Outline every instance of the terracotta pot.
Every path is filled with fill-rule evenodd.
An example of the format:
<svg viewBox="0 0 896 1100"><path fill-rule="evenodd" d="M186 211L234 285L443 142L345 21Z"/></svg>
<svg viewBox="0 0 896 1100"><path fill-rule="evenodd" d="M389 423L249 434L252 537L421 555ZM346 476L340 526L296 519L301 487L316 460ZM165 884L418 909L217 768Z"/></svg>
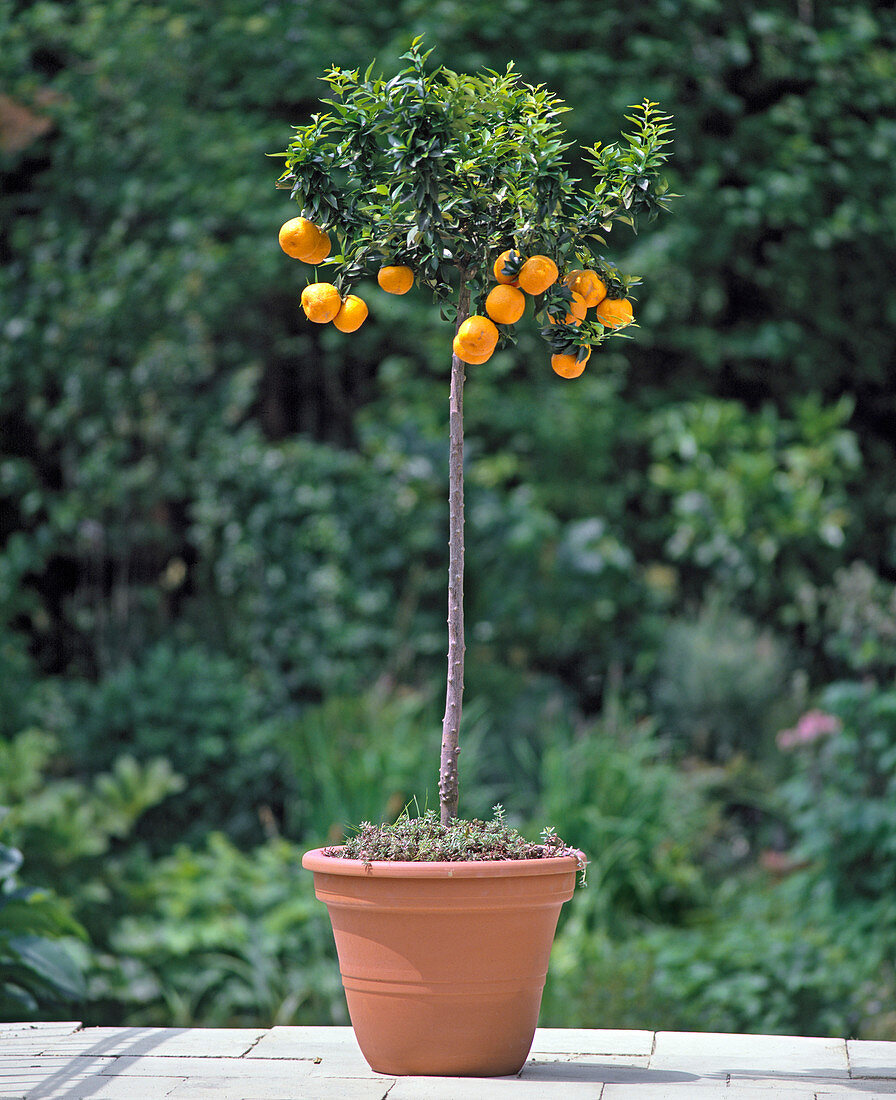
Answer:
<svg viewBox="0 0 896 1100"><path fill-rule="evenodd" d="M561 906L574 892L577 870L575 857L466 863L372 862L327 857L318 849L305 854L302 865L314 873L316 898L326 903L333 928L350 1017L361 1051L373 1070L392 1075L495 1076L516 1074L526 1061L534 1035L552 943Z"/></svg>

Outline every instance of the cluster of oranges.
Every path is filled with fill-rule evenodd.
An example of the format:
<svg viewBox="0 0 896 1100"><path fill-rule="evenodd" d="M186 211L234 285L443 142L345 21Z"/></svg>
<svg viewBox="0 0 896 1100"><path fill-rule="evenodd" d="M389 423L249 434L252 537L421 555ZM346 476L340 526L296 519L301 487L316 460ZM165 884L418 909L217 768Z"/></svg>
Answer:
<svg viewBox="0 0 896 1100"><path fill-rule="evenodd" d="M308 285L302 293L301 301L305 314L312 322L324 324L332 322L336 328L345 333L355 332L368 317L368 306L358 295L350 294L343 297L332 283L317 282ZM286 254L305 263L316 265L328 257L331 250L331 243L327 234L303 216L285 222L279 233L279 243ZM378 284L389 293L404 294L412 287L414 278L410 268L403 266L383 266L378 273Z"/></svg>
<svg viewBox="0 0 896 1100"><path fill-rule="evenodd" d="M368 307L361 298L353 294L347 294L344 299L333 284L325 282L318 282L306 286L301 295L301 303L307 317L314 322L324 324L332 322L336 328L345 333L354 332L362 325L368 314Z"/></svg>
<svg viewBox="0 0 896 1100"><path fill-rule="evenodd" d="M328 235L309 220L303 217L296 217L283 224L279 232L279 243L284 252L291 257L312 265L319 264L329 256L331 251L331 243Z"/></svg>
<svg viewBox="0 0 896 1100"><path fill-rule="evenodd" d="M475 314L466 319L460 326L453 342L453 349L456 356L467 364L482 364L491 357L499 339L498 324L514 324L523 316L526 302L525 292L534 295L541 294L555 283L560 273L555 263L549 257L538 255L525 259L513 250L506 250L494 262L493 271L497 284L487 296L485 306L487 317Z"/></svg>
<svg viewBox="0 0 896 1100"><path fill-rule="evenodd" d="M513 325L524 315L527 295L542 295L559 281L560 275L557 265L550 257L538 254L525 258L516 249L507 249L495 261L492 269L496 283L485 300L486 316L472 315L462 322L454 338L453 349L456 356L467 364L476 365L486 362L494 352L500 335L497 325ZM578 326L585 320L588 310L593 308L598 322L606 328L615 329L633 322L633 311L628 298L609 297L607 285L597 272L590 270L573 270L563 277L569 302L568 311L562 319L549 315L549 323ZM323 324L332 322L338 330L349 333L357 330L368 316L368 306L355 294L342 296L335 285L325 282L316 282L307 286L301 296L302 308L310 321ZM330 256L331 243L327 234L303 216L286 222L280 229L279 244L289 256L314 266ZM414 284L414 273L408 266L386 265L379 269L377 280L382 290L399 295L407 293ZM574 378L583 373L591 350L581 359L575 354L556 353L551 358L552 369L563 378Z"/></svg>
<svg viewBox="0 0 896 1100"><path fill-rule="evenodd" d="M473 315L461 324L454 341L454 353L467 364L482 364L492 355L499 337L498 324L514 325L524 314L527 294L536 296L544 293L558 282L560 275L557 265L550 257L538 254L525 259L517 250L507 249L495 261L492 269L496 283L485 300L485 310L488 316ZM594 308L597 320L606 328L615 329L631 323L634 317L629 299L608 297L608 288L596 271L575 269L562 279L569 293L568 313L561 320L549 315L549 322L577 326L583 322L589 309ZM562 377L573 378L583 373L590 351L582 359L571 353L552 355L551 364L555 372Z"/></svg>
<svg viewBox="0 0 896 1100"><path fill-rule="evenodd" d="M609 297L607 285L598 273L589 269L577 269L568 273L563 280L571 295L570 303L567 314L562 320L563 324L577 326L582 324L589 309L594 309L596 320L606 329L615 329L630 324L634 319L631 303L627 298ZM550 362L555 373L565 378L574 378L582 375L591 353L590 348L582 358L574 354L554 354ZM554 324L561 323L555 318L549 315L549 323Z"/></svg>

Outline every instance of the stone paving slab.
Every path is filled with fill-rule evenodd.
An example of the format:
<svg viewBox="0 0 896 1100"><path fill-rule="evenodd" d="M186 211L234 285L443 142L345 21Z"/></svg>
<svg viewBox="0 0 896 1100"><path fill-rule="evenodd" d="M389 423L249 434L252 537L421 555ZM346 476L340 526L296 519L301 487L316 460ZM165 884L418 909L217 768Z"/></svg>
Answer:
<svg viewBox="0 0 896 1100"><path fill-rule="evenodd" d="M861 1040L850 1040L847 1044L848 1055L851 1075L856 1078L896 1078L896 1043Z"/></svg>
<svg viewBox="0 0 896 1100"><path fill-rule="evenodd" d="M67 1094L54 1091L63 1084L72 1089L81 1086L86 1080L95 1080L100 1069L111 1063L114 1059L74 1059L67 1057L51 1057L7 1055L0 1040L0 1097L41 1097Z"/></svg>
<svg viewBox="0 0 896 1100"><path fill-rule="evenodd" d="M374 1073L363 1060L350 1028L281 1026L269 1029L83 1028L75 1022L0 1025L0 1100L205 1100L399 1100L599 1100L803 1100L879 1100L896 1096L896 1043L800 1037L571 1029L538 1029L527 1064L517 1077L482 1079L418 1077L396 1078Z"/></svg>
<svg viewBox="0 0 896 1100"><path fill-rule="evenodd" d="M892 1095L896 1094L896 1081L873 1081L850 1078L846 1079L832 1079L816 1076L804 1079L810 1081L817 1092L822 1093L827 1097L835 1097L840 1098L851 1097L855 1100L867 1100L868 1094L874 1092ZM756 1094L761 1090L766 1090L761 1100L770 1100L778 1095L775 1091L801 1086L801 1077L794 1075L785 1076L761 1075L757 1072L752 1074L729 1074L729 1088L738 1087L752 1089Z"/></svg>
<svg viewBox="0 0 896 1100"><path fill-rule="evenodd" d="M243 1080L273 1077L289 1077L295 1079L309 1076L315 1067L311 1059L282 1060L238 1058L215 1058L211 1066L208 1058L196 1057L165 1056L161 1069L167 1076L188 1079L212 1076ZM113 1057L101 1072L103 1076L150 1077L160 1072L159 1056Z"/></svg>
<svg viewBox="0 0 896 1100"><path fill-rule="evenodd" d="M561 1077L567 1071L572 1072L571 1067L580 1067L584 1070L608 1069L614 1067L647 1068L649 1064L649 1055L640 1056L612 1054L588 1055L556 1053L557 1054L530 1054L520 1076L549 1076L553 1074Z"/></svg>
<svg viewBox="0 0 896 1100"><path fill-rule="evenodd" d="M821 1087L816 1093L816 1100L843 1100L843 1098L849 1096L856 1100L891 1100L896 1089L885 1092L877 1091L869 1091L852 1089L847 1091L833 1092L829 1092L825 1087Z"/></svg>
<svg viewBox="0 0 896 1100"><path fill-rule="evenodd" d="M810 1084L802 1087L787 1085L772 1093L748 1087L728 1086L719 1082L698 1082L684 1084L640 1083L630 1084L614 1083L606 1084L600 1100L698 1100L710 1100L715 1097L731 1100L770 1100L772 1094L776 1100L816 1100L814 1086Z"/></svg>
<svg viewBox="0 0 896 1100"><path fill-rule="evenodd" d="M29 1023L0 1023L0 1056L19 1055L37 1055L47 1050L61 1037L73 1034L81 1027L79 1022L42 1023Z"/></svg>
<svg viewBox="0 0 896 1100"><path fill-rule="evenodd" d="M119 1079L97 1076L76 1080L65 1080L48 1083L24 1094L16 1094L26 1100L164 1100L181 1082L180 1078L160 1076L136 1083L131 1079Z"/></svg>
<svg viewBox="0 0 896 1100"><path fill-rule="evenodd" d="M680 1033L658 1032L650 1062L651 1069L689 1070L703 1077L723 1077L729 1074L770 1076L837 1079L850 1077L846 1041L837 1039L767 1035L763 1036L704 1033Z"/></svg>
<svg viewBox="0 0 896 1100"><path fill-rule="evenodd" d="M378 1077L365 1061L350 1029L343 1027L277 1026L266 1033L248 1052L247 1059L294 1059L311 1060L316 1075L342 1078L363 1079Z"/></svg>
<svg viewBox="0 0 896 1100"><path fill-rule="evenodd" d="M68 1022L0 1022L0 1042L8 1035L28 1034L57 1035L70 1034L80 1029L82 1025L77 1020Z"/></svg>
<svg viewBox="0 0 896 1100"><path fill-rule="evenodd" d="M89 1027L55 1040L52 1049L53 1054L100 1055L128 1055L149 1054L160 1057L177 1056L191 1056L207 1058L244 1056L265 1034L265 1029L213 1028L194 1028Z"/></svg>
<svg viewBox="0 0 896 1100"><path fill-rule="evenodd" d="M848 1083L840 1082L828 1082L820 1081L815 1083L817 1097L827 1100L845 1100L849 1096L854 1100L879 1100L882 1096L891 1100L896 1093L896 1081L882 1081L852 1080Z"/></svg>
<svg viewBox="0 0 896 1100"><path fill-rule="evenodd" d="M596 1081L564 1082L554 1090L546 1089L544 1082L539 1080L527 1081L516 1078L459 1078L408 1077L398 1078L388 1094L388 1100L495 1100L544 1100L551 1097L563 1100L601 1100L602 1084Z"/></svg>
<svg viewBox="0 0 896 1100"><path fill-rule="evenodd" d="M285 1075L250 1082L244 1079L210 1078L198 1078L178 1085L163 1100L386 1100L387 1095L391 1098L392 1078L381 1078L367 1081L333 1078L313 1081L301 1080Z"/></svg>
<svg viewBox="0 0 896 1100"><path fill-rule="evenodd" d="M594 1029L561 1029L543 1028L537 1029L531 1052L532 1056L550 1053L617 1055L651 1055L653 1047L654 1033L650 1031Z"/></svg>

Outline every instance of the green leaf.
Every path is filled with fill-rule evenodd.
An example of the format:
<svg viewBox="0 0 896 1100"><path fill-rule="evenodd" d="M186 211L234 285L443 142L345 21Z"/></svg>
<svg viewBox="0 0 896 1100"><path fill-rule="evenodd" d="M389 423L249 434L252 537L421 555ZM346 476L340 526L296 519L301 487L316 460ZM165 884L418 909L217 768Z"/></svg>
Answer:
<svg viewBox="0 0 896 1100"><path fill-rule="evenodd" d="M7 941L7 949L12 952L26 972L51 988L58 997L73 1001L83 1000L86 995L86 985L84 976L70 954L63 945L40 937L32 936L13 937Z"/></svg>

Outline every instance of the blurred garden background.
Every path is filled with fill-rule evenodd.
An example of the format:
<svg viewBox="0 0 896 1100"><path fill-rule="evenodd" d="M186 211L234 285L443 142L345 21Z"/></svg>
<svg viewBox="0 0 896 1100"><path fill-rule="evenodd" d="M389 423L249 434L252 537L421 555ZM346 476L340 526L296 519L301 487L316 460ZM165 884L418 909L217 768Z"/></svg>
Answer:
<svg viewBox="0 0 896 1100"><path fill-rule="evenodd" d="M896 10L871 0L645 0L636 6L580 0L170 2L1 0L0 42L0 1019L61 1018L108 1024L239 1025L347 1022L327 917L299 863L304 849L338 839L353 822L393 818L411 800L435 805L446 648L448 326L421 292L397 299L365 285L372 317L354 337L306 323L298 305L307 270L282 254L276 230L298 211L274 185L293 126L309 120L329 64L394 71L414 35L424 33L434 61L463 72L514 65L567 100L569 136L582 145L615 140L629 105L648 97L674 116L673 210L641 237L614 229L609 251L623 271L641 274L634 339L610 341L576 383L558 380L531 321L514 348L467 372L467 665L460 812L486 816L497 801L534 838L547 823L590 855L589 881L561 918L541 1024L896 1037L896 420Z"/></svg>

